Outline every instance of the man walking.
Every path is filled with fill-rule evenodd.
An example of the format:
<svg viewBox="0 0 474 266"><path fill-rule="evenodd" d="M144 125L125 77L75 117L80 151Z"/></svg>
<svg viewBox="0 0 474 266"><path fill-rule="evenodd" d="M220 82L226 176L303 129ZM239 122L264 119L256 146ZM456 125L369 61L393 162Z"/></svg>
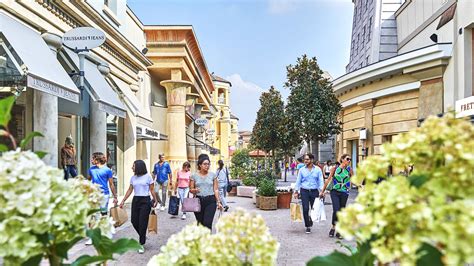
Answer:
<svg viewBox="0 0 474 266"><path fill-rule="evenodd" d="M314 156L311 154L304 155L304 160L305 166L299 170L296 182L295 188L295 192L294 197L297 199L300 195L302 201L304 222L305 224L307 234L311 233L311 228L313 224L309 213L313 206L315 200L319 195L319 190L321 190L324 184L323 177L321 169L313 164Z"/></svg>
<svg viewBox="0 0 474 266"><path fill-rule="evenodd" d="M164 154L159 154L159 161L154 165L153 176L155 183L155 190L157 194L157 198L160 203L160 211L164 211L166 207L166 201L168 186L168 181L170 186L172 186L172 172L169 163L165 161L165 157ZM158 192L160 188L162 192L161 199Z"/></svg>

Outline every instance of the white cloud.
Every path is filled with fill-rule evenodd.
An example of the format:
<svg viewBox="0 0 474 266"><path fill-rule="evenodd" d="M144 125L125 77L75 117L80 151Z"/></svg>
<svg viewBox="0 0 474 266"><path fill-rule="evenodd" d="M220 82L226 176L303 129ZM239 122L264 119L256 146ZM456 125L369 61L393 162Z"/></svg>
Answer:
<svg viewBox="0 0 474 266"><path fill-rule="evenodd" d="M290 12L295 10L297 6L298 2L298 0L269 0L269 12L273 14L282 14Z"/></svg>
<svg viewBox="0 0 474 266"><path fill-rule="evenodd" d="M257 112L259 107L260 107L259 98L261 94L264 90L259 86L253 83L248 81L244 81L239 74L233 74L225 78L232 83L231 91L230 96L230 104L231 110L239 119L239 130L252 130L256 117Z"/></svg>

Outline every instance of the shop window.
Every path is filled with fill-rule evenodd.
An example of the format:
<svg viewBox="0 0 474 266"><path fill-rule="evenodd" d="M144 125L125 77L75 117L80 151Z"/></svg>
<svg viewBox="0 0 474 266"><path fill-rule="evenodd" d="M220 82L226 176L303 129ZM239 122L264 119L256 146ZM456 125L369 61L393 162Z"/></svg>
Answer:
<svg viewBox="0 0 474 266"><path fill-rule="evenodd" d="M394 136L397 136L395 135L386 135L382 136L382 143L391 143L393 139Z"/></svg>

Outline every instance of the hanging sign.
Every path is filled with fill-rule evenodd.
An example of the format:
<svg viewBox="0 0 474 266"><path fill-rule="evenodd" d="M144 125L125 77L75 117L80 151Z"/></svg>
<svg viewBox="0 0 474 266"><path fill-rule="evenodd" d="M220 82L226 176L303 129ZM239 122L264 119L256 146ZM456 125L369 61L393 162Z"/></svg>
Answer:
<svg viewBox="0 0 474 266"><path fill-rule="evenodd" d="M101 30L91 27L78 27L70 30L65 33L62 39L63 44L68 47L72 49L85 50L94 48L98 47L104 43L106 39L105 34Z"/></svg>
<svg viewBox="0 0 474 266"><path fill-rule="evenodd" d="M463 117L470 116L474 115L474 96L472 96L456 101L455 108L456 113L456 117Z"/></svg>
<svg viewBox="0 0 474 266"><path fill-rule="evenodd" d="M199 118L195 120L196 125L201 126L203 126L207 125L208 121L206 118Z"/></svg>

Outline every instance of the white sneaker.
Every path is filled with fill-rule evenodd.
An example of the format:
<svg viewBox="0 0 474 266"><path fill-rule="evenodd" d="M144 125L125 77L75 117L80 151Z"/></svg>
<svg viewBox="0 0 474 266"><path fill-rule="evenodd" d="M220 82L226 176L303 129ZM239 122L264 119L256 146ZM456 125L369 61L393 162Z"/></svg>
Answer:
<svg viewBox="0 0 474 266"><path fill-rule="evenodd" d="M145 251L145 249L143 245L142 245L140 249L138 251L139 254L143 254Z"/></svg>
<svg viewBox="0 0 474 266"><path fill-rule="evenodd" d="M164 211L166 209L165 206L161 206L160 211Z"/></svg>
<svg viewBox="0 0 474 266"><path fill-rule="evenodd" d="M186 214L183 214L181 218L183 220L187 219L186 218Z"/></svg>
<svg viewBox="0 0 474 266"><path fill-rule="evenodd" d="M88 239L85 243L85 245L92 245L93 244L92 239L88 238Z"/></svg>

